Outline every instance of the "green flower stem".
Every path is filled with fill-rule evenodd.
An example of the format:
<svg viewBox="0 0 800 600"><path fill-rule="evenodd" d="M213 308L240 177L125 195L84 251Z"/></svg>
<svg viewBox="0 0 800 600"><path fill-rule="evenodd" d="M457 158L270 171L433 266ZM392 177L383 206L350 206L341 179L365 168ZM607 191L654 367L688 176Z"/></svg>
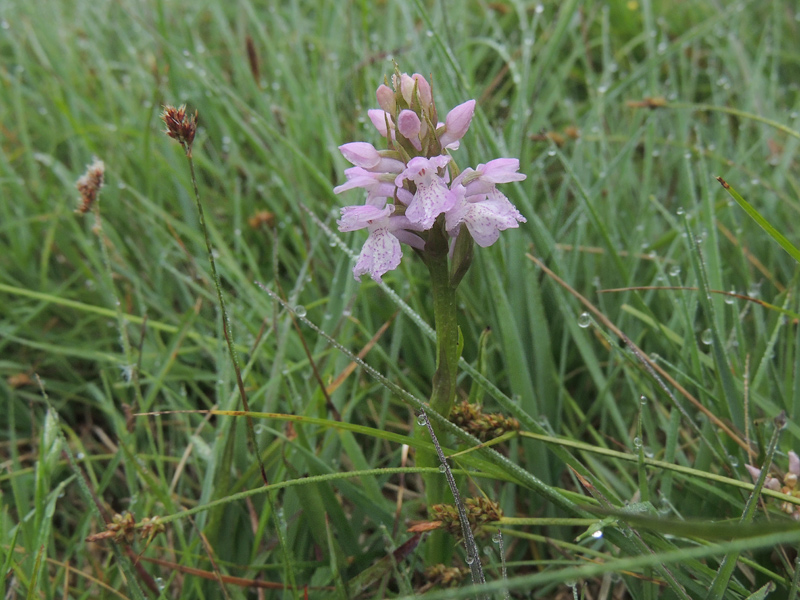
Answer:
<svg viewBox="0 0 800 600"><path fill-rule="evenodd" d="M450 283L447 236L442 223L438 222L431 231L423 256L424 261L430 272L433 299L435 328L437 335L437 352L436 371L433 378L432 391L429 403L430 409L448 418L454 404L458 361L460 352L456 300L456 289ZM454 545L445 531L434 531L427 542L427 564L448 563ZM428 510L435 504L451 502L444 475L434 473L423 476L425 483ZM434 452L417 451L417 466L439 468L439 459ZM427 439L429 434L425 425L418 428L418 435ZM432 423L435 436L440 437L441 429L437 424Z"/></svg>

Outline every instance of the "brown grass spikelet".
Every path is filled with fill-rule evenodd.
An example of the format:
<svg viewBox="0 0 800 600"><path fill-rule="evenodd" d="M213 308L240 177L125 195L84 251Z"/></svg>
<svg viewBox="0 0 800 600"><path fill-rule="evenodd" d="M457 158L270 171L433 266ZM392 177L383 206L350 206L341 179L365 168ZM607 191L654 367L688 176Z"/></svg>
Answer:
<svg viewBox="0 0 800 600"><path fill-rule="evenodd" d="M437 584L446 587L455 587L459 585L462 580L469 576L470 572L469 568L449 567L443 564L436 564L426 568L424 572L424 578L432 584Z"/></svg>
<svg viewBox="0 0 800 600"><path fill-rule="evenodd" d="M191 156L191 148L195 137L198 120L198 112L196 109L194 114L187 117L186 110L186 106L182 105L177 108L171 105L165 105L161 117L166 126L165 133L170 137L177 140L183 147L188 157Z"/></svg>
<svg viewBox="0 0 800 600"><path fill-rule="evenodd" d="M105 169L104 162L95 158L92 163L88 165L85 173L76 182L76 187L80 194L79 205L75 212L84 214L91 210L104 183L104 173Z"/></svg>
<svg viewBox="0 0 800 600"><path fill-rule="evenodd" d="M518 431L520 427L519 421L511 417L507 417L499 413L484 413L480 405L463 401L455 405L450 415L449 420L483 442L493 439L511 431Z"/></svg>
<svg viewBox="0 0 800 600"><path fill-rule="evenodd" d="M482 496L480 497L468 498L464 500L464 507L467 513L467 518L473 530L485 524L500 521L503 517L503 512L498 503ZM435 516L441 524L440 527L460 538L462 531L457 508L450 504L437 504L432 506L432 510Z"/></svg>

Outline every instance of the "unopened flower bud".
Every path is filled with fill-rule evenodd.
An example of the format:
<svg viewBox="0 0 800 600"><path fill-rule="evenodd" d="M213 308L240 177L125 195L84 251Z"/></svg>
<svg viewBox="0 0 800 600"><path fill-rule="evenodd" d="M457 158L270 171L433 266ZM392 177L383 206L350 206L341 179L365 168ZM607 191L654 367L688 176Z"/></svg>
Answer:
<svg viewBox="0 0 800 600"><path fill-rule="evenodd" d="M409 140L416 150L421 150L421 143L419 137L421 126L421 122L417 114L410 110L402 110L398 116L397 127L398 131L408 140Z"/></svg>
<svg viewBox="0 0 800 600"><path fill-rule="evenodd" d="M392 89L382 83L377 89L376 95L379 106L387 113L390 115L394 115L396 108L395 95Z"/></svg>
<svg viewBox="0 0 800 600"><path fill-rule="evenodd" d="M444 129L440 136L440 143L443 148L451 147L463 137L469 128L474 112L476 103L474 99L463 103L457 106L450 111L446 117ZM453 149L457 148L456 145Z"/></svg>
<svg viewBox="0 0 800 600"><path fill-rule="evenodd" d="M420 102L424 110L426 110L432 105L432 93L430 84L427 81L420 73L416 73L411 77L416 83Z"/></svg>

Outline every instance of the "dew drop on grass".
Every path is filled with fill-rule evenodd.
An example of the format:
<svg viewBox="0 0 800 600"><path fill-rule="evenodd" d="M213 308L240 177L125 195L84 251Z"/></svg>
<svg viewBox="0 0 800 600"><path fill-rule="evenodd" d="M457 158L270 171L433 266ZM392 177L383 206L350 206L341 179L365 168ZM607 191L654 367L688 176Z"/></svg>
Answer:
<svg viewBox="0 0 800 600"><path fill-rule="evenodd" d="M420 426L425 426L426 424L426 417L424 414L420 413L417 417L417 424Z"/></svg>
<svg viewBox="0 0 800 600"><path fill-rule="evenodd" d="M540 14L544 12L544 5L542 4L537 4L534 10L538 14Z"/></svg>
<svg viewBox="0 0 800 600"><path fill-rule="evenodd" d="M726 295L724 298L725 303L729 305L733 305L735 303L736 299L733 295ZM733 289L731 289L730 294L734 294L737 292Z"/></svg>
<svg viewBox="0 0 800 600"><path fill-rule="evenodd" d="M584 312L579 315L578 319L578 323L579 327L584 328L588 328L591 324L591 317L588 312Z"/></svg>
<svg viewBox="0 0 800 600"><path fill-rule="evenodd" d="M439 465L439 472L441 473L445 473L447 469L446 465L444 463Z"/></svg>
<svg viewBox="0 0 800 600"><path fill-rule="evenodd" d="M683 215L685 214L685 210L683 207L679 207L676 212L679 215Z"/></svg>
<svg viewBox="0 0 800 600"><path fill-rule="evenodd" d="M496 544L500 544L502 541L502 535L499 531L493 535L492 536L492 542Z"/></svg>
<svg viewBox="0 0 800 600"><path fill-rule="evenodd" d="M681 268L679 265L675 265L671 267L669 271L669 275L672 277L678 277L681 273Z"/></svg>
<svg viewBox="0 0 800 600"><path fill-rule="evenodd" d="M640 398L640 404L643 406L647 404L648 400L646 396L645 395L641 395Z"/></svg>
<svg viewBox="0 0 800 600"><path fill-rule="evenodd" d="M475 555L471 554L466 554L465 559L466 564L471 565L475 562Z"/></svg>
<svg viewBox="0 0 800 600"><path fill-rule="evenodd" d="M638 450L642 446L642 442L640 438L638 436L634 438L633 441L634 448Z"/></svg>
<svg viewBox="0 0 800 600"><path fill-rule="evenodd" d="M735 468L739 466L739 462L737 458L733 455L728 455L728 461L730 465L730 466Z"/></svg>
<svg viewBox="0 0 800 600"><path fill-rule="evenodd" d="M603 537L603 533L602 529L598 529L591 534L593 538L598 539Z"/></svg>
<svg viewBox="0 0 800 600"><path fill-rule="evenodd" d="M707 345L711 345L713 341L713 337L712 332L710 328L709 328L705 330L704 330L701 335L701 340L703 344Z"/></svg>
<svg viewBox="0 0 800 600"><path fill-rule="evenodd" d="M307 312L306 308L302 305L298 305L294 307L294 311L297 316L301 317L305 317L307 313Z"/></svg>

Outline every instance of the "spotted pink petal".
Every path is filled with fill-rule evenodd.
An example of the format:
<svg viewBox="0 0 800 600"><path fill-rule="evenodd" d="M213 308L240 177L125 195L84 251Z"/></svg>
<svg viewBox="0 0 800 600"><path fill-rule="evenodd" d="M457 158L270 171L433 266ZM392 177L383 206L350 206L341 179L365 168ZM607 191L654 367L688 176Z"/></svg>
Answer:
<svg viewBox="0 0 800 600"><path fill-rule="evenodd" d="M416 192L405 213L409 220L426 230L431 228L438 215L452 208L455 198L450 192L444 178L438 174L439 170L445 167L451 160L451 156L441 155L429 159L424 157L415 157L409 161L406 169L396 178L395 183L398 187L402 186L404 180L413 181L416 187Z"/></svg>
<svg viewBox="0 0 800 600"><path fill-rule="evenodd" d="M353 270L354 277L359 280L363 274L369 274L375 282L380 282L385 273L396 268L401 263L402 252L399 240L389 230L388 226L372 229L364 245Z"/></svg>

